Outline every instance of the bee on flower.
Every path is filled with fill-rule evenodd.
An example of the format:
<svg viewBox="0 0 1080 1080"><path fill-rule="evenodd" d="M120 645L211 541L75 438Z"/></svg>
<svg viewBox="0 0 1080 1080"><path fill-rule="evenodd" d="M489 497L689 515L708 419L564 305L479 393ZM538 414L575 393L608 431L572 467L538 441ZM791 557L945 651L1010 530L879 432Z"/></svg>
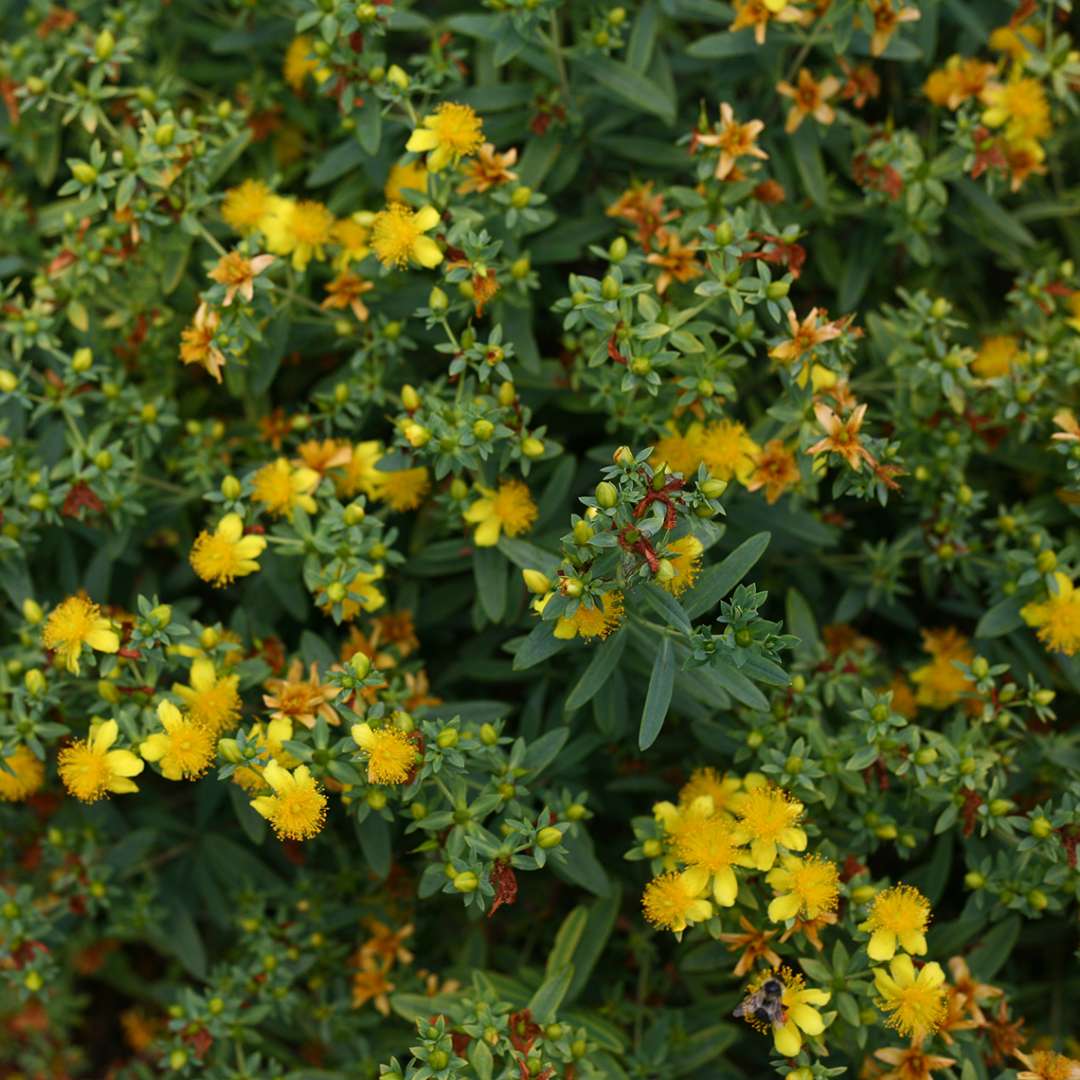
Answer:
<svg viewBox="0 0 1080 1080"><path fill-rule="evenodd" d="M748 986L746 1000L736 1009L735 1016L740 1017L763 1034L771 1033L777 1053L788 1058L795 1058L802 1049L804 1035L816 1037L825 1031L824 1019L818 1009L829 1002L831 995L828 991L806 988L804 978L782 965L778 970L763 971Z"/></svg>

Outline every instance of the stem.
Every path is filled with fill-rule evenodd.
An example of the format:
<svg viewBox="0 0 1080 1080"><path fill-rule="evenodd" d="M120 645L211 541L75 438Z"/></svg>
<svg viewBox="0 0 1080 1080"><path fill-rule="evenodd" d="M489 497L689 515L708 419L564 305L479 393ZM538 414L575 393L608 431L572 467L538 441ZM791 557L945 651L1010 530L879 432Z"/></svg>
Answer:
<svg viewBox="0 0 1080 1080"><path fill-rule="evenodd" d="M558 73L562 95L566 103L570 102L571 94L561 39L561 29L557 10L553 11L550 18L550 37L548 41L548 45Z"/></svg>

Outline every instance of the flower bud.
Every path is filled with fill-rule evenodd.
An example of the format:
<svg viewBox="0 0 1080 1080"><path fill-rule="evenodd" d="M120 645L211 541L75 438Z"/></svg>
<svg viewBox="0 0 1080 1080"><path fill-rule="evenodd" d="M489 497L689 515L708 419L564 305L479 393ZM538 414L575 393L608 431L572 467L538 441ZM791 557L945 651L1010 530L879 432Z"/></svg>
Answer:
<svg viewBox="0 0 1080 1080"><path fill-rule="evenodd" d="M98 171L91 163L79 161L71 166L71 170L74 177L80 184L87 185L94 183L98 176Z"/></svg>
<svg viewBox="0 0 1080 1080"><path fill-rule="evenodd" d="M562 580L560 587L562 594L572 599L575 599L581 596L584 590L583 582L578 577L569 577Z"/></svg>
<svg viewBox="0 0 1080 1080"><path fill-rule="evenodd" d="M611 483L607 481L603 481L596 486L595 493L595 497L597 502L600 507L607 509L613 508L616 504L618 500L618 493L616 487Z"/></svg>
<svg viewBox="0 0 1080 1080"><path fill-rule="evenodd" d="M349 666L352 673L356 678L361 679L365 678L369 674L371 667L371 660L364 652L357 652L349 659Z"/></svg>
<svg viewBox="0 0 1080 1080"><path fill-rule="evenodd" d="M93 361L93 354L91 349L83 347L76 350L72 359L72 367L75 372L79 373L83 373L87 371L92 367Z"/></svg>
<svg viewBox="0 0 1080 1080"><path fill-rule="evenodd" d="M479 885L479 880L476 874L470 870L455 874L453 878L453 885L456 890L462 893L470 893L476 891Z"/></svg>
<svg viewBox="0 0 1080 1080"><path fill-rule="evenodd" d="M625 237L619 236L612 241L609 247L609 257L612 262L620 262L625 259L628 253L628 244Z"/></svg>
<svg viewBox="0 0 1080 1080"><path fill-rule="evenodd" d="M159 604L152 609L149 614L149 619L156 627L161 628L168 626L172 620L172 607L168 604Z"/></svg>
<svg viewBox="0 0 1080 1080"><path fill-rule="evenodd" d="M522 185L517 187L511 194L511 204L514 208L523 209L529 205L533 193L530 187Z"/></svg>
<svg viewBox="0 0 1080 1080"><path fill-rule="evenodd" d="M977 890L981 888L985 885L986 881L985 877L977 871L969 871L964 878L964 883L967 888L973 890Z"/></svg>
<svg viewBox="0 0 1080 1080"><path fill-rule="evenodd" d="M657 581L664 583L672 581L676 575L676 570L674 564L668 559L664 558L659 561L655 577Z"/></svg>
<svg viewBox="0 0 1080 1080"><path fill-rule="evenodd" d="M112 54L115 48L116 40L112 32L107 29L103 29L97 36L94 43L94 55L100 61L107 60Z"/></svg>
<svg viewBox="0 0 1080 1080"><path fill-rule="evenodd" d="M663 846L659 840L653 839L646 839L642 845L642 851L645 856L649 858L656 858L663 852Z"/></svg>
<svg viewBox="0 0 1080 1080"><path fill-rule="evenodd" d="M552 590L552 583L548 576L535 569L523 569L522 574L526 588L531 592L537 594L545 594Z"/></svg>
<svg viewBox="0 0 1080 1080"><path fill-rule="evenodd" d="M27 692L33 696L38 696L44 693L47 685L45 677L42 671L36 668L32 668L25 673L24 680L24 684Z"/></svg>
<svg viewBox="0 0 1080 1080"><path fill-rule="evenodd" d="M1028 892L1026 899L1028 903L1034 910L1039 911L1045 910L1049 903L1049 901L1045 893L1038 889L1034 889Z"/></svg>
<svg viewBox="0 0 1080 1080"><path fill-rule="evenodd" d="M431 437L431 431L423 425L414 423L410 423L405 426L403 433L406 439L413 448L420 448L430 441Z"/></svg>
<svg viewBox="0 0 1080 1080"><path fill-rule="evenodd" d="M522 440L521 447L523 455L527 458L532 459L536 459L542 456L545 451L545 445L543 441L533 436L530 436Z"/></svg>
<svg viewBox="0 0 1080 1080"><path fill-rule="evenodd" d="M223 738L218 741L217 745L218 753L225 761L236 764L242 762L244 759L237 742L234 738Z"/></svg>
<svg viewBox="0 0 1080 1080"><path fill-rule="evenodd" d="M786 281L781 280L772 282L766 287L766 295L768 299L775 300L785 297L790 293L790 283Z"/></svg>
<svg viewBox="0 0 1080 1080"><path fill-rule="evenodd" d="M574 525L573 532L573 539L578 545L582 545L588 544L595 534L593 529L585 520L580 520Z"/></svg>
<svg viewBox="0 0 1080 1080"><path fill-rule="evenodd" d="M0 391L7 393L11 393L15 391L18 385L18 379L14 372L7 369L0 369Z"/></svg>
<svg viewBox="0 0 1080 1080"><path fill-rule="evenodd" d="M726 491L728 484L726 480L715 478L709 478L700 484L699 489L707 498L714 499L720 498Z"/></svg>
<svg viewBox="0 0 1080 1080"><path fill-rule="evenodd" d="M1039 839L1044 839L1050 836L1053 831L1053 826L1050 820L1045 817L1040 815L1029 822L1030 834Z"/></svg>
<svg viewBox="0 0 1080 1080"><path fill-rule="evenodd" d="M431 311L438 313L444 312L447 309L449 302L447 295L440 287L436 286L431 289L429 296L428 305Z"/></svg>
<svg viewBox="0 0 1080 1080"><path fill-rule="evenodd" d="M562 834L561 830L553 826L549 826L540 830L537 836L537 843L543 849L548 850L557 847L562 841Z"/></svg>
<svg viewBox="0 0 1080 1080"><path fill-rule="evenodd" d="M335 581L326 586L326 592L327 598L331 604L339 604L347 597L347 588L341 581Z"/></svg>
<svg viewBox="0 0 1080 1080"><path fill-rule="evenodd" d="M1033 699L1039 706L1047 706L1052 703L1056 696L1056 692L1048 689L1039 689L1033 695Z"/></svg>
<svg viewBox="0 0 1080 1080"><path fill-rule="evenodd" d="M498 738L498 731L491 723L486 723L481 726L479 733L479 737L482 744L486 746L491 746L496 745Z"/></svg>
<svg viewBox="0 0 1080 1080"><path fill-rule="evenodd" d="M410 82L409 77L405 71L399 66L394 64L386 71L386 79L393 85L398 88L403 90L407 88Z"/></svg>
<svg viewBox="0 0 1080 1080"><path fill-rule="evenodd" d="M414 412L420 408L421 402L420 396L414 387L410 384L406 384L402 387L401 394L401 399L403 407L410 413Z"/></svg>
<svg viewBox="0 0 1080 1080"><path fill-rule="evenodd" d="M516 400L516 386L511 382L505 382L500 385L498 393L498 400L500 405L506 408L511 407Z"/></svg>
<svg viewBox="0 0 1080 1080"><path fill-rule="evenodd" d="M36 625L43 621L44 615L42 608L36 601L31 598L26 598L22 603L21 609L24 619L31 625Z"/></svg>
<svg viewBox="0 0 1080 1080"><path fill-rule="evenodd" d="M932 747L923 747L918 750L915 755L915 761L917 765L929 765L934 763L938 758L938 751Z"/></svg>
<svg viewBox="0 0 1080 1080"><path fill-rule="evenodd" d="M437 734L436 741L437 745L443 749L447 749L455 747L459 740L459 733L457 729L448 727L443 729Z"/></svg>
<svg viewBox="0 0 1080 1080"><path fill-rule="evenodd" d="M517 259L511 264L510 271L512 277L516 280L522 280L526 278L531 270L530 258L526 255Z"/></svg>
<svg viewBox="0 0 1080 1080"><path fill-rule="evenodd" d="M496 426L490 421L484 418L480 418L475 421L472 428L473 434L477 439L483 442L490 440L493 435Z"/></svg>
<svg viewBox="0 0 1080 1080"><path fill-rule="evenodd" d="M601 282L601 295L604 300L611 301L616 299L620 296L621 287L619 282L613 275L606 275Z"/></svg>
<svg viewBox="0 0 1080 1080"><path fill-rule="evenodd" d="M1057 567L1057 558L1055 553L1049 549L1045 549L1039 553L1036 559L1036 567L1040 573L1045 574L1051 573Z"/></svg>
<svg viewBox="0 0 1080 1080"><path fill-rule="evenodd" d="M850 894L852 902L856 904L867 904L876 894L876 890L873 885L866 884L855 887Z"/></svg>
<svg viewBox="0 0 1080 1080"><path fill-rule="evenodd" d="M357 502L352 502L344 508L343 515L343 519L345 524L350 527L357 525L365 519L366 513L364 506Z"/></svg>
<svg viewBox="0 0 1080 1080"><path fill-rule="evenodd" d="M223 478L220 487L221 494L228 500L235 500L239 498L242 489L240 481L234 476L229 475Z"/></svg>
<svg viewBox="0 0 1080 1080"><path fill-rule="evenodd" d="M991 815L997 817L1001 817L1009 814L1013 807L1012 801L1004 798L999 798L991 801L988 808Z"/></svg>

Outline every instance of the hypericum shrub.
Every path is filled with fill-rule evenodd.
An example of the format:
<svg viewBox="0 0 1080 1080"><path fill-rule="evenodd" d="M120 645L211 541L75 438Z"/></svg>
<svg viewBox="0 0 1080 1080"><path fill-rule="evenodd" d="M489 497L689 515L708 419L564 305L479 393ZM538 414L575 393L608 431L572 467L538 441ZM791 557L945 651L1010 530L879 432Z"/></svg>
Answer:
<svg viewBox="0 0 1080 1080"><path fill-rule="evenodd" d="M0 9L0 820L0 1080L203 1077L213 1080L575 1080L842 1076L896 1080L1076 1080L1080 1067L1074 1012L1080 806L1080 419L1080 182L1076 173L1080 68L1070 0L634 0L621 6L553 0L285 0L281 3L32 0Z"/></svg>

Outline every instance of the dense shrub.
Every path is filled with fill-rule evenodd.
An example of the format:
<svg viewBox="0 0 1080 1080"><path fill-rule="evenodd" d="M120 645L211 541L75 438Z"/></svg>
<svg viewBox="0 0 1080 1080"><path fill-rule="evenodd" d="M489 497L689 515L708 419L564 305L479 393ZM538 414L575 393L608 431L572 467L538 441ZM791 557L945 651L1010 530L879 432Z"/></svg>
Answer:
<svg viewBox="0 0 1080 1080"><path fill-rule="evenodd" d="M0 588L0 824L0 1077L248 1080L856 1077L1075 1080L1080 820L1080 528L1080 185L1075 169L1080 58L1069 35L1070 0L682 0L461 2L25 0L0 13Z"/></svg>

